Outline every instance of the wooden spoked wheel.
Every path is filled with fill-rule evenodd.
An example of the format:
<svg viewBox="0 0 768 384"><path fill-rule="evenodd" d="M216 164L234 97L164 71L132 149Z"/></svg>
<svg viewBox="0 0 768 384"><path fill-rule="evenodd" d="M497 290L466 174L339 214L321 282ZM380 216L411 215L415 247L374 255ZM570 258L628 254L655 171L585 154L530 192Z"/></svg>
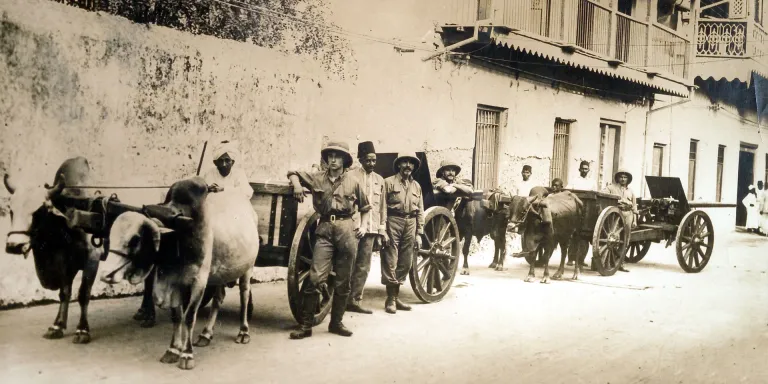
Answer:
<svg viewBox="0 0 768 384"><path fill-rule="evenodd" d="M615 274L622 262L627 249L630 235L630 231L619 209L615 205L604 209L600 214L598 218L594 229L592 242L593 256L597 270L603 276L611 276Z"/></svg>
<svg viewBox="0 0 768 384"><path fill-rule="evenodd" d="M706 213L702 211L691 211L683 218L677 232L676 239L676 252L679 265L688 273L699 273L708 263L712 254L714 243L714 232L712 222Z"/></svg>
<svg viewBox="0 0 768 384"><path fill-rule="evenodd" d="M291 246L288 268L287 284L290 309L295 319L300 322L303 305L303 296L302 291L309 282L309 276L316 238L315 233L320 216L315 212L311 212L302 217L297 226ZM330 312L334 288L334 271L330 272L327 283L327 290L322 291L318 306L315 311L314 324L318 326Z"/></svg>
<svg viewBox="0 0 768 384"><path fill-rule="evenodd" d="M631 263L636 263L643 259L647 253L650 247L651 243L650 241L642 241L629 244L625 257L625 261Z"/></svg>
<svg viewBox="0 0 768 384"><path fill-rule="evenodd" d="M422 246L413 257L413 263L409 274L411 286L415 294L422 302L430 303L439 301L447 294L455 277L458 267L460 252L460 238L457 224L449 209L437 206L426 209L425 216L424 235L422 235Z"/></svg>

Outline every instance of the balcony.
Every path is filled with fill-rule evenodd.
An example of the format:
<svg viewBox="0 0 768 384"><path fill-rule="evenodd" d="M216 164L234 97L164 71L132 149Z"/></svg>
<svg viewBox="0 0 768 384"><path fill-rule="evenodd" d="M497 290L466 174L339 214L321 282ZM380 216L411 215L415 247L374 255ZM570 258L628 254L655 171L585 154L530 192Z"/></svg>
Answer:
<svg viewBox="0 0 768 384"><path fill-rule="evenodd" d="M697 62L692 71L693 76L699 76L705 79L712 77L717 80L724 78L729 81L737 79L743 82L750 82L751 71L764 72L768 66L767 56L768 52L768 34L763 27L753 20L746 19L702 19L697 22L696 31L696 50Z"/></svg>
<svg viewBox="0 0 768 384"><path fill-rule="evenodd" d="M517 35L530 37L543 43L558 46L564 51L576 51L601 60L604 67L609 66L630 68L650 77L660 75L682 84L689 78L690 40L681 33L656 23L623 14L595 0L450 0L450 18L443 24L444 28L456 27L461 28L471 27L477 24L492 26L494 30L506 30L520 39Z"/></svg>

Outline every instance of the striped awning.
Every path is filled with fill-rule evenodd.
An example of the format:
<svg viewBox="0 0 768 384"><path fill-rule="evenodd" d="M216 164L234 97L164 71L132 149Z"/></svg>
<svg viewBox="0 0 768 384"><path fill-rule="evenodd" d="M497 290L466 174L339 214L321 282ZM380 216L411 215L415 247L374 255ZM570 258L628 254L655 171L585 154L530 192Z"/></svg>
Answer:
<svg viewBox="0 0 768 384"><path fill-rule="evenodd" d="M562 48L564 44L536 35L528 34L521 31L516 31L506 35L495 35L494 40L500 46L556 62L607 76L641 84L662 93L682 97L688 97L690 88L693 87L693 82L659 73L650 73L640 68L631 67L624 65L611 66L606 59L590 52L579 48L572 52L565 52Z"/></svg>

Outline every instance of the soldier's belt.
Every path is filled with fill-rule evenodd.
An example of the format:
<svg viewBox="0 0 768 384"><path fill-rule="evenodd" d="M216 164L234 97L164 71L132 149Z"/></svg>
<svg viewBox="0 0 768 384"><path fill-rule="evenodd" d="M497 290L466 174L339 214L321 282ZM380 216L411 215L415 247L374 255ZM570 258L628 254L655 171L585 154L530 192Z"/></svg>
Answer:
<svg viewBox="0 0 768 384"><path fill-rule="evenodd" d="M408 218L414 218L418 216L420 214L417 212L405 213L403 212L391 210L387 210L387 215L390 216Z"/></svg>
<svg viewBox="0 0 768 384"><path fill-rule="evenodd" d="M334 223L332 222L338 221L352 219L353 215L349 214L332 214L330 215L322 215L320 218L320 222L329 222Z"/></svg>

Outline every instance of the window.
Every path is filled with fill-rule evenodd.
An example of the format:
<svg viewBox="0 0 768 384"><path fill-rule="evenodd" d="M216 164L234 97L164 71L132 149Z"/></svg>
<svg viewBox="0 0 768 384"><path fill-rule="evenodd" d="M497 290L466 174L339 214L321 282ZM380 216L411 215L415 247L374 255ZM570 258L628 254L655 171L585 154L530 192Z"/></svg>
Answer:
<svg viewBox="0 0 768 384"><path fill-rule="evenodd" d="M621 127L617 125L613 125L608 123L600 123L601 135L599 159L598 186L601 187L611 183L613 179L613 174L617 171L619 163L620 141Z"/></svg>
<svg viewBox="0 0 768 384"><path fill-rule="evenodd" d="M763 24L763 1L761 0L754 0L755 11L754 12L754 18L755 22L756 22L762 26Z"/></svg>
<svg viewBox="0 0 768 384"><path fill-rule="evenodd" d="M476 116L476 137L473 166L474 186L477 189L488 189L497 187L498 169L498 151L502 118L505 114L503 109L493 107L478 105Z"/></svg>
<svg viewBox="0 0 768 384"><path fill-rule="evenodd" d="M764 190L768 190L768 186L764 185L767 183L768 183L768 152L765 156L765 161L766 159L765 166L765 171L763 180L764 186Z"/></svg>
<svg viewBox="0 0 768 384"><path fill-rule="evenodd" d="M688 178L688 200L694 200L695 192L695 184L696 168L697 154L698 140L692 139L690 143L689 155Z"/></svg>
<svg viewBox="0 0 768 384"><path fill-rule="evenodd" d="M664 151L665 145L656 143L653 148L652 169L651 176L663 176L663 167Z"/></svg>
<svg viewBox="0 0 768 384"><path fill-rule="evenodd" d="M556 119L554 127L554 137L552 163L550 170L550 182L556 178L560 178L563 182L563 185L567 185L568 167L569 138L570 128L570 121L560 119Z"/></svg>
<svg viewBox="0 0 768 384"><path fill-rule="evenodd" d="M722 187L724 164L724 158L725 146L720 144L718 148L717 163L717 168L716 181L717 185L716 196L716 202L721 202L722 194Z"/></svg>

